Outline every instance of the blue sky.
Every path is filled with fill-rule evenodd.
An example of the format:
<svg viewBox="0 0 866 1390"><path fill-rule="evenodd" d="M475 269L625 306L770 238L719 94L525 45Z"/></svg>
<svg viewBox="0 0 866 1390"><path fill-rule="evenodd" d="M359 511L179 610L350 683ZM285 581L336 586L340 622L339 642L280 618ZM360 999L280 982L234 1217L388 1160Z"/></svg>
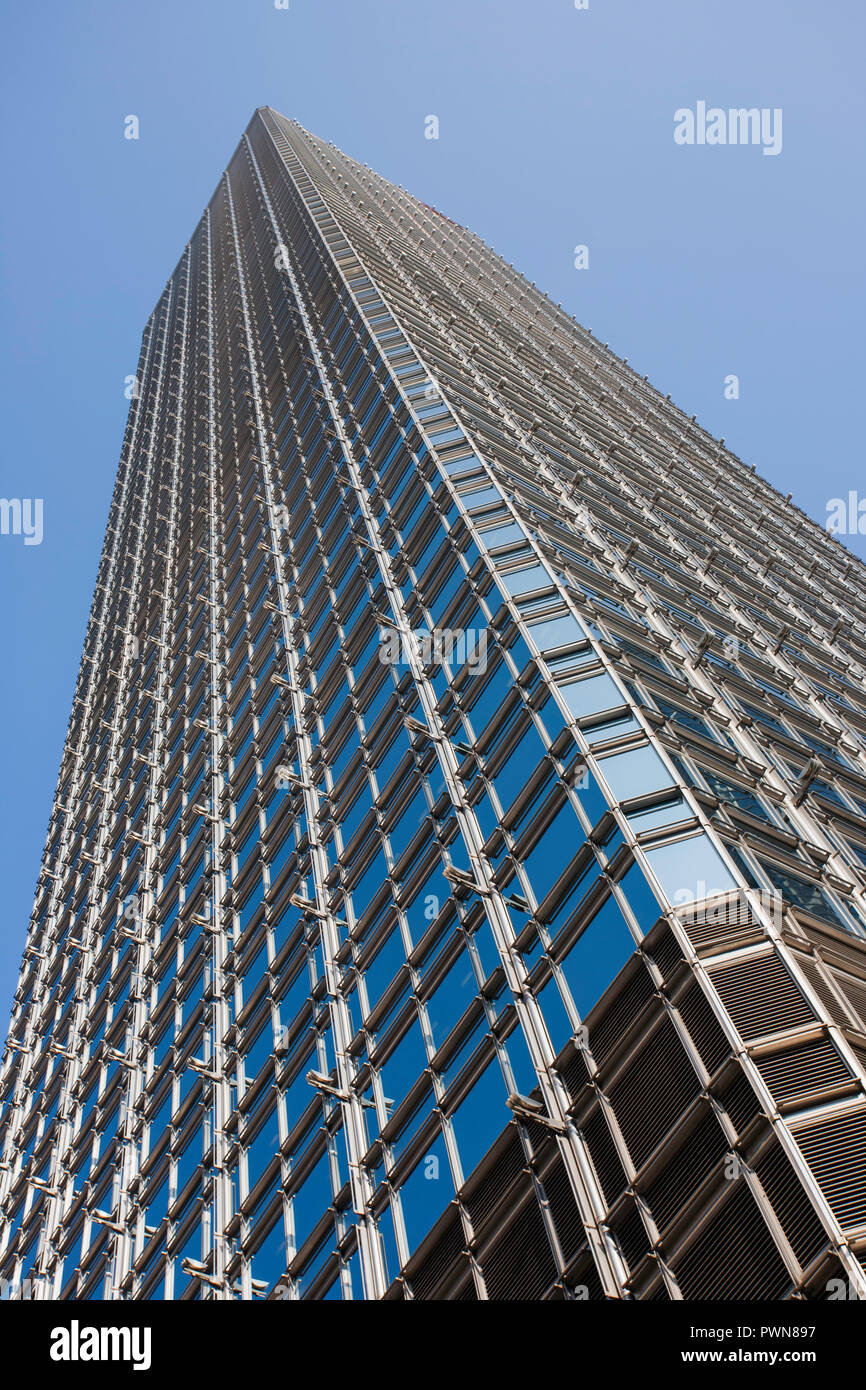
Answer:
<svg viewBox="0 0 866 1390"><path fill-rule="evenodd" d="M0 754L4 792L0 814L0 1015L6 1014L19 965L127 411L123 379L135 370L142 327L256 105L271 104L478 233L749 463L823 523L830 498L866 491L859 416L863 377L864 113L862 62L866 10L855 0L730 0L723 6L686 0L592 0L583 12L570 0L291 0L287 11L266 0L78 0L74 5L15 6L6 0L2 29L5 64L0 130L6 190L3 206L2 410L1 496L44 499L44 536L39 546L0 534ZM710 106L783 109L783 143L776 158L753 146L677 146L674 112L704 101ZM127 115L139 117L140 140L123 138ZM589 247L589 269L574 269L574 247ZM724 398L727 375L739 377L739 399ZM428 115L439 118L439 140L424 139ZM846 540L866 558L866 535Z"/></svg>

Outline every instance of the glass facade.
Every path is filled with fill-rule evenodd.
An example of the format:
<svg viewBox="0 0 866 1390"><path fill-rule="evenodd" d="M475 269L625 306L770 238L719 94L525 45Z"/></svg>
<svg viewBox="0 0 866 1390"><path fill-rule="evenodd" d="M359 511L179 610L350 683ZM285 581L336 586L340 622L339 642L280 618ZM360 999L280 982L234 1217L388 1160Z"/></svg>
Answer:
<svg viewBox="0 0 866 1390"><path fill-rule="evenodd" d="M860 661L866 573L842 548L467 231L266 107L256 113L147 326L0 1083L0 1276L38 1297L100 1299L652 1298L810 1296L835 1272L863 1287L866 1188L837 1175L866 1154L866 675ZM743 1251L733 1274L725 1240Z"/></svg>

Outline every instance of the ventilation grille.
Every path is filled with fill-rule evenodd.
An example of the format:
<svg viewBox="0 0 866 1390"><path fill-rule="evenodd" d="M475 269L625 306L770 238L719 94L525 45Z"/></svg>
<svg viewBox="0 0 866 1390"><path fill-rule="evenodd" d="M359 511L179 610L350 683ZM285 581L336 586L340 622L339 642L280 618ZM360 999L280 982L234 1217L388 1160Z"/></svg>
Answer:
<svg viewBox="0 0 866 1390"><path fill-rule="evenodd" d="M597 1108L581 1128L605 1199L610 1208L626 1186L626 1176L603 1113Z"/></svg>
<svg viewBox="0 0 866 1390"><path fill-rule="evenodd" d="M607 1005L593 1010L589 1018L589 1047L599 1067L610 1057L647 1002L654 996L654 986L648 971L641 966L625 988Z"/></svg>
<svg viewBox="0 0 866 1390"><path fill-rule="evenodd" d="M463 1261L464 1235L459 1211L455 1206L443 1227L431 1245L411 1261L406 1271L415 1298L421 1300L435 1300L440 1286L453 1279L455 1271Z"/></svg>
<svg viewBox="0 0 866 1390"><path fill-rule="evenodd" d="M825 931L815 927L813 923L806 923L798 920L801 930L809 940L818 947L822 958L826 958L832 952L831 958L847 963L856 976L858 972L866 970L866 941L836 932L830 935L829 928Z"/></svg>
<svg viewBox="0 0 866 1390"><path fill-rule="evenodd" d="M752 1039L775 1033L794 1026L801 1026L814 1022L814 1016L806 1001L777 955L772 952L711 971L712 981L735 1025L745 1039Z"/></svg>
<svg viewBox="0 0 866 1390"><path fill-rule="evenodd" d="M589 1301L602 1301L606 1299L599 1274L591 1254L587 1250L586 1254L569 1274L565 1282L570 1290L581 1290L580 1297L585 1298Z"/></svg>
<svg viewBox="0 0 866 1390"><path fill-rule="evenodd" d="M866 1073L866 1045L855 1043L849 1036L848 1041L848 1045L864 1073Z"/></svg>
<svg viewBox="0 0 866 1390"><path fill-rule="evenodd" d="M831 969L831 973L837 985L854 1010L860 1021L860 1025L866 1032L866 983L844 973Z"/></svg>
<svg viewBox="0 0 866 1390"><path fill-rule="evenodd" d="M583 1087L589 1079L589 1072L585 1055L582 1051L575 1048L573 1044L569 1043L568 1047L557 1061L556 1068L562 1080L572 1099L576 1099Z"/></svg>
<svg viewBox="0 0 866 1390"><path fill-rule="evenodd" d="M508 1139L504 1148L481 1178L474 1181L463 1190L463 1201L469 1213L473 1228L477 1231L484 1225L504 1200L524 1168L525 1158L515 1126L509 1126Z"/></svg>
<svg viewBox="0 0 866 1390"><path fill-rule="evenodd" d="M866 1224L866 1108L834 1116L795 1133L796 1140L823 1193L842 1227L846 1229L856 1228Z"/></svg>
<svg viewBox="0 0 866 1390"><path fill-rule="evenodd" d="M670 1296L663 1281L658 1281L651 1292L643 1295L643 1301L670 1301Z"/></svg>
<svg viewBox="0 0 866 1390"><path fill-rule="evenodd" d="M623 1076L609 1088L610 1101L636 1168L640 1167L658 1145L700 1090L700 1083L670 1021L665 1018L631 1059Z"/></svg>
<svg viewBox="0 0 866 1390"><path fill-rule="evenodd" d="M567 1172L559 1155L544 1176L543 1185L557 1237L564 1260L568 1263L575 1257L585 1242L585 1234Z"/></svg>
<svg viewBox="0 0 866 1390"><path fill-rule="evenodd" d="M530 1200L519 1214L512 1219L497 1241L482 1258L481 1265L489 1300L539 1300L558 1276L539 1208L534 1200Z"/></svg>
<svg viewBox="0 0 866 1390"><path fill-rule="evenodd" d="M726 1137L713 1112L707 1107L701 1120L678 1151L666 1164L657 1177L646 1187L644 1194L659 1230L663 1232L679 1214L728 1149Z"/></svg>
<svg viewBox="0 0 866 1390"><path fill-rule="evenodd" d="M714 1094L728 1115L739 1134L743 1133L754 1118L763 1112L758 1098L745 1073L738 1068L731 1079L720 1086L714 1088Z"/></svg>
<svg viewBox="0 0 866 1390"><path fill-rule="evenodd" d="M690 918L685 914L680 914L680 921L696 951L702 955L734 949L747 945L763 937L764 933L762 925L755 919L745 897L733 895L723 903L717 900L713 912L706 915L699 912Z"/></svg>
<svg viewBox="0 0 866 1390"><path fill-rule="evenodd" d="M650 1242L639 1211L633 1200L629 1199L624 1208L611 1223L611 1227L629 1268L633 1273L650 1250Z"/></svg>
<svg viewBox="0 0 866 1390"><path fill-rule="evenodd" d="M829 1242L827 1234L782 1146L775 1140L772 1145L755 1165L755 1171L791 1246L801 1266L806 1267Z"/></svg>
<svg viewBox="0 0 866 1390"><path fill-rule="evenodd" d="M731 1054L731 1046L713 1012L710 1004L697 981L693 979L675 1002L695 1046L708 1073L712 1075Z"/></svg>
<svg viewBox="0 0 866 1390"><path fill-rule="evenodd" d="M656 945L652 948L651 956L665 980L672 975L679 964L684 958L681 948L672 930L668 926L661 935Z"/></svg>
<svg viewBox="0 0 866 1390"><path fill-rule="evenodd" d="M759 1210L747 1186L741 1180L703 1229L694 1243L674 1262L675 1274L685 1299L717 1300L768 1300L784 1298L790 1291L791 1279Z"/></svg>
<svg viewBox="0 0 866 1390"><path fill-rule="evenodd" d="M795 959L809 984L827 1012L829 1021L845 1027L851 1026L845 1007L835 995L813 960L795 953ZM866 992L864 992L864 1002L866 1002Z"/></svg>
<svg viewBox="0 0 866 1390"><path fill-rule="evenodd" d="M851 1074L831 1042L823 1038L810 1040L775 1053L755 1059L755 1063L775 1100L781 1102L816 1103L828 1094L851 1085Z"/></svg>

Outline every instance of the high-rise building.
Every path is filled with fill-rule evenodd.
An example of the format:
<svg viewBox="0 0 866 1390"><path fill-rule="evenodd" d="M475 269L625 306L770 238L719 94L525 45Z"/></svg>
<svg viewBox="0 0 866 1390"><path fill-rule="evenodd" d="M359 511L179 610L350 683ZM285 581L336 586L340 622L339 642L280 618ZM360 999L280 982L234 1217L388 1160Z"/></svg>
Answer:
<svg viewBox="0 0 866 1390"><path fill-rule="evenodd" d="M465 229L268 108L257 111L147 325L0 1082L0 1270L7 1292L44 1298L681 1299L866 1297L866 674L862 663L866 570L830 537Z"/></svg>

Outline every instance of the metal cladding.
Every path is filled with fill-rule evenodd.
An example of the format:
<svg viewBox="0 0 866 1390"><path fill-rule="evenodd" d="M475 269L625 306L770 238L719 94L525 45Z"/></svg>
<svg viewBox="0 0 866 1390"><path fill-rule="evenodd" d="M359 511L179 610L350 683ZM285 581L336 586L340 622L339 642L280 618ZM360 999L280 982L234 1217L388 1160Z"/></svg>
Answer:
<svg viewBox="0 0 866 1390"><path fill-rule="evenodd" d="M468 231L266 107L257 111L147 325L0 1082L0 1277L13 1297L108 1299L681 1299L866 1297L866 677L861 661L866 569Z"/></svg>

